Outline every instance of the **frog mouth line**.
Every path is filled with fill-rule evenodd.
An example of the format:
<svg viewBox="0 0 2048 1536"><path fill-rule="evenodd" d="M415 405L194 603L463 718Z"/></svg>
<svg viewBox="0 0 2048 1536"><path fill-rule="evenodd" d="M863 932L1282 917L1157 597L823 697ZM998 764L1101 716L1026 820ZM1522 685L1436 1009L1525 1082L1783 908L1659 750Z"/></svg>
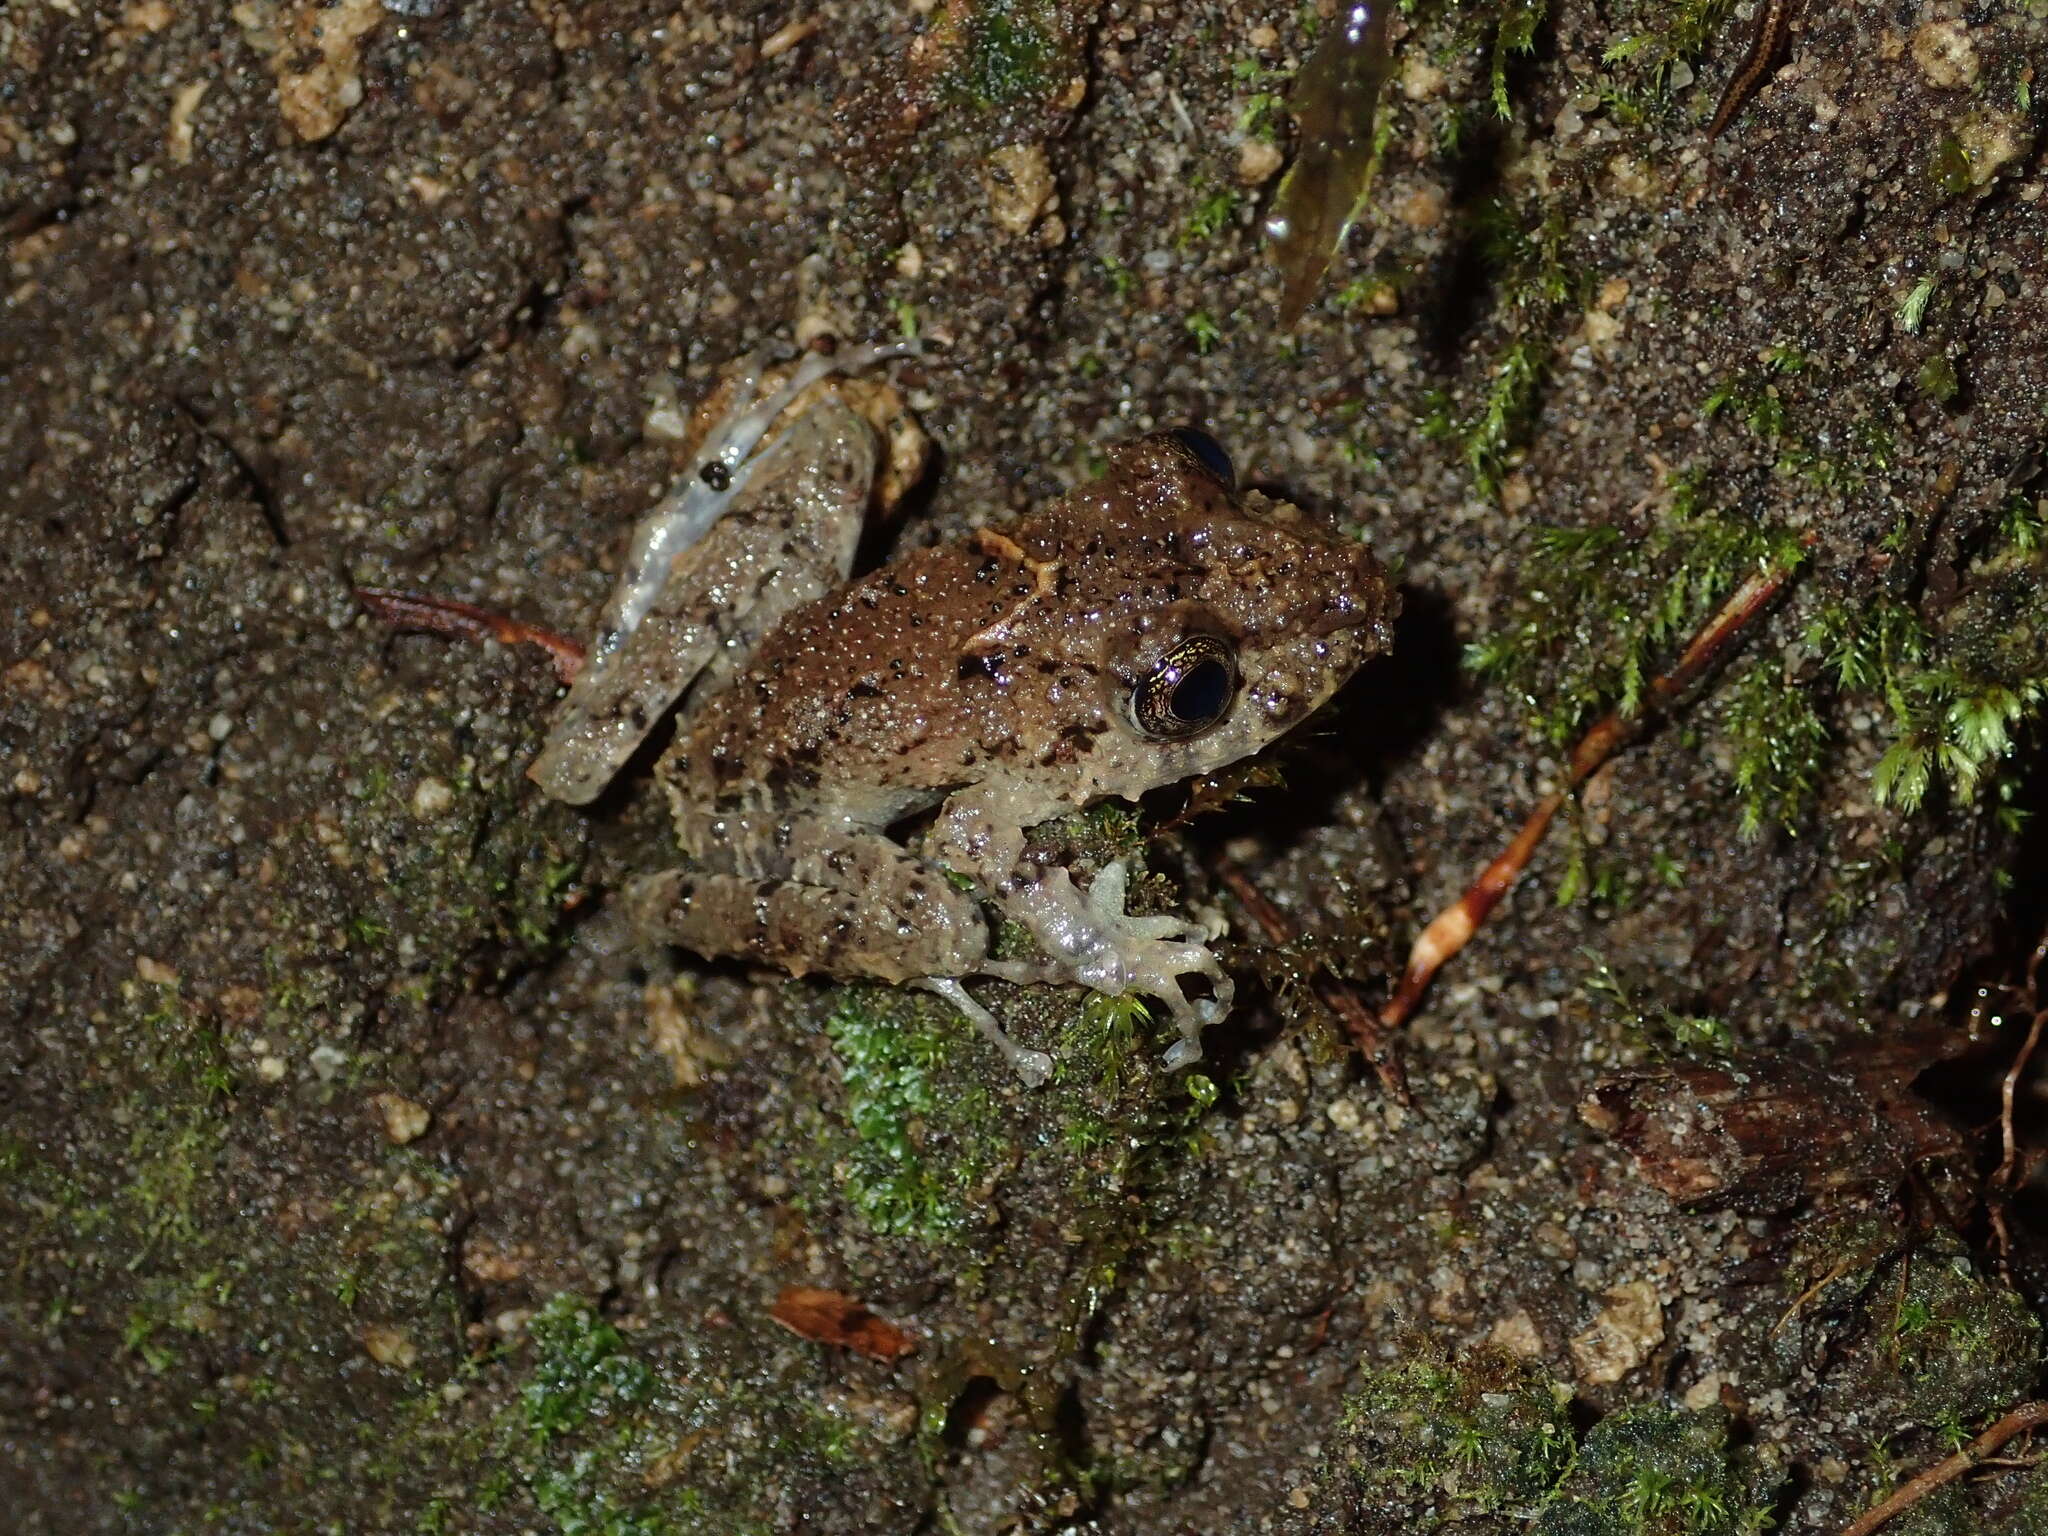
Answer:
<svg viewBox="0 0 2048 1536"><path fill-rule="evenodd" d="M1363 606L1354 604L1343 610L1331 609L1307 627L1306 634L1320 638L1367 625L1372 621L1373 615Z"/></svg>

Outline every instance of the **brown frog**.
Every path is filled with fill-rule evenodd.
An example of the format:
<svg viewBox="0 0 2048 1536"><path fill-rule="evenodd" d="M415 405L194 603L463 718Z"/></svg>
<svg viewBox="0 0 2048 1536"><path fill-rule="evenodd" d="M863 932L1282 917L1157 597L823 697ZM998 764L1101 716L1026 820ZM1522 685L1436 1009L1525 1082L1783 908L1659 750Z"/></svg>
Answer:
<svg viewBox="0 0 2048 1536"><path fill-rule="evenodd" d="M586 664L531 774L548 793L581 804L598 794L663 712L683 700L674 742L659 766L686 864L635 882L627 902L646 932L708 956L731 956L805 972L919 984L944 995L993 1039L1028 1083L1045 1081L1051 1058L1013 1044L960 980L977 975L1071 983L1163 1000L1181 1031L1164 1064L1175 1069L1200 1058L1200 1029L1227 1014L1234 990L1195 922L1125 913L1126 870L1112 863L1080 891L1066 870L1024 860L1028 827L1108 797L1132 798L1245 758L1311 714L1366 658L1386 648L1398 601L1373 554L1257 492L1240 492L1221 447L1193 429L1150 435L1110 450L1108 472L1021 522L911 553L848 583L884 440L903 438L901 401L843 376L905 349L874 348L805 362L761 403L759 370L741 376L738 403L703 442L697 472L645 519ZM1037 960L993 960L984 901L1024 925L1044 954ZM902 822L937 811L918 854L889 835ZM1181 977L1206 977L1208 997L1187 996Z"/></svg>

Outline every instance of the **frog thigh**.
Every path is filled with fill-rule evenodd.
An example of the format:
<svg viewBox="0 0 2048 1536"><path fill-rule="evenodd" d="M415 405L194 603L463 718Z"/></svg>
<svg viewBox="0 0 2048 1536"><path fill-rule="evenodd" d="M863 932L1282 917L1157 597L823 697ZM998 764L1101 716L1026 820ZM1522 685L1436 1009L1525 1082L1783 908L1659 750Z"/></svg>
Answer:
<svg viewBox="0 0 2048 1536"><path fill-rule="evenodd" d="M852 565L876 473L877 449L872 428L842 402L829 398L814 406L749 465L745 484L711 526L674 557L643 617L631 620L632 594L646 587L649 573L633 568L640 553L658 543L651 530L670 518L703 519L707 486L694 479L677 488L643 520L617 592L608 603L587 663L573 685L528 775L553 797L581 805L599 795L653 727L701 675L714 688L728 682L757 643L788 611L842 585Z"/></svg>
<svg viewBox="0 0 2048 1536"><path fill-rule="evenodd" d="M801 974L815 972L898 981L977 974L986 963L988 927L974 896L951 885L942 871L912 856L879 832L822 823L797 823L782 838L768 815L705 815L695 827L683 817L683 842L704 867L666 872L635 882L627 897L633 919L643 932L709 956L743 958Z"/></svg>

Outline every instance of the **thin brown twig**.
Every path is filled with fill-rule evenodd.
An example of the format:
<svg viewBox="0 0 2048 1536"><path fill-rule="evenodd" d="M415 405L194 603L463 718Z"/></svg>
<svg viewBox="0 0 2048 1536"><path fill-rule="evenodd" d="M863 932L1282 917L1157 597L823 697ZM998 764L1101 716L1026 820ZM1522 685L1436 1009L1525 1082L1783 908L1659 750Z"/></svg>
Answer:
<svg viewBox="0 0 2048 1536"><path fill-rule="evenodd" d="M1562 784L1540 800L1507 848L1481 871L1463 895L1432 920L1414 942L1405 972L1378 1019L1383 1029L1397 1029L1411 1016L1435 973L1461 950L1518 879L1568 795L1643 729L1645 723L1692 685L1724 655L1741 633L1773 600L1800 562L1795 558L1778 562L1748 578L1694 637L1671 669L1648 683L1642 705L1633 715L1610 712L1588 730L1569 755Z"/></svg>
<svg viewBox="0 0 2048 1536"><path fill-rule="evenodd" d="M474 640L490 639L506 645L525 643L537 645L548 653L559 681L565 686L573 682L585 659L585 647L574 639L486 608L455 599L396 589L356 588L353 593L373 616L393 627Z"/></svg>
<svg viewBox="0 0 2048 1536"><path fill-rule="evenodd" d="M1840 1536L1867 1536L1941 1486L1980 1466L1990 1454L2018 1435L2048 1422L2048 1400L2025 1404L2004 1416L1957 1452L1914 1477L1883 1502L1864 1513L1840 1532Z"/></svg>
<svg viewBox="0 0 2048 1536"><path fill-rule="evenodd" d="M1770 1330L1769 1337L1775 1338L1801 1311L1808 1302L1820 1294L1831 1283L1856 1267L1856 1259L1854 1255L1843 1257L1798 1297Z"/></svg>
<svg viewBox="0 0 2048 1536"><path fill-rule="evenodd" d="M2002 1161L1993 1176L1994 1185L2009 1192L2015 1181L2018 1157L2015 1127L2015 1102L2017 1088L2048 1020L2048 1010L2042 1006L2038 989L2039 970L2048 952L2048 931L2044 931L2029 960L2022 997L2032 1016L2030 1027L2021 1047L2002 1082L2001 1109Z"/></svg>
<svg viewBox="0 0 2048 1536"><path fill-rule="evenodd" d="M1323 967L1317 967L1309 983L1319 1001L1336 1017L1389 1096L1404 1105L1411 1103L1399 1054L1386 1032L1349 985ZM1217 877L1229 890L1263 932L1269 944L1284 945L1298 937L1298 931L1288 918L1257 886L1245 870L1228 857L1218 857L1213 867Z"/></svg>

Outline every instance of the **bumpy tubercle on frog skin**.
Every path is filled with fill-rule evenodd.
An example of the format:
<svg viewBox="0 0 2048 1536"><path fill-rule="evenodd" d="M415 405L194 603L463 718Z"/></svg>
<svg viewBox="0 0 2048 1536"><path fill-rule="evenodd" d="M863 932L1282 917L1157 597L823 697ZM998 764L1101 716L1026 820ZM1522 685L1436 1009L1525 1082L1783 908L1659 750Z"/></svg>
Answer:
<svg viewBox="0 0 2048 1536"><path fill-rule="evenodd" d="M645 931L693 950L813 972L922 984L954 1001L1034 1085L1050 1075L1050 1057L1015 1046L959 980L973 975L1079 983L1111 994L1136 990L1165 1001L1182 1032L1164 1063L1174 1069L1200 1058L1199 1031L1228 1013L1233 987L1194 922L1124 913L1126 870L1111 864L1081 893L1065 869L1024 862L1026 828L1108 797L1128 798L1220 768L1254 752L1311 713L1369 656L1386 647L1397 600L1373 555L1255 492L1241 494L1188 440L1165 433L1112 448L1106 475L1017 523L909 554L845 585L876 465L876 417L892 431L901 423L872 396L850 403L807 361L814 394L758 453L739 452L749 482L678 551L645 526L635 540L641 624L619 625L620 597L607 609L610 666L585 671L532 774L551 794L589 800L673 698L687 694L674 743L658 767L689 867L635 881L627 902ZM1156 671L1221 645L1239 679L1225 715L1210 727L1171 740L1141 721L1135 697ZM993 961L980 896L1023 924L1046 954L1043 961ZM937 809L920 858L886 835L891 827ZM671 569L651 596L642 552L652 547ZM1212 995L1189 1000L1179 981L1203 975Z"/></svg>

